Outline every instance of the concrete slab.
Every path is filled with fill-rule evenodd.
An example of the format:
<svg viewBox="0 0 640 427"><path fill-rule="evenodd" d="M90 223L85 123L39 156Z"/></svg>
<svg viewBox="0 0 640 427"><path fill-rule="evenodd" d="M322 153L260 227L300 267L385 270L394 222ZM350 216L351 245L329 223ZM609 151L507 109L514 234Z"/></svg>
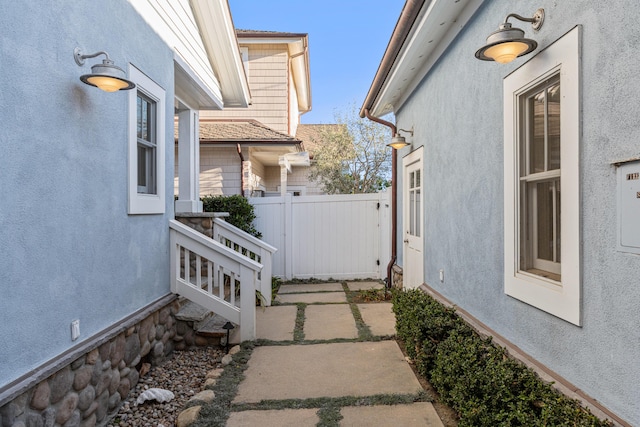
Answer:
<svg viewBox="0 0 640 427"><path fill-rule="evenodd" d="M319 418L317 414L317 409L284 409L282 410L254 410L231 413L226 425L228 427L253 427L257 426L266 427L302 427L311 426L315 427L319 423Z"/></svg>
<svg viewBox="0 0 640 427"><path fill-rule="evenodd" d="M348 285L349 290L354 291L364 290L377 289L384 289L384 284L376 281L359 281L357 282L347 282L347 287Z"/></svg>
<svg viewBox="0 0 640 427"><path fill-rule="evenodd" d="M354 339L358 337L358 330L350 306L346 304L332 304L328 305L310 305L306 307L304 327L305 340L328 340L337 338Z"/></svg>
<svg viewBox="0 0 640 427"><path fill-rule="evenodd" d="M416 427L444 427L432 404L427 402L421 402L407 405L356 407L343 407L341 410L342 419L339 424L340 426L347 427L365 426L388 427L409 426Z"/></svg>
<svg viewBox="0 0 640 427"><path fill-rule="evenodd" d="M293 340L297 310L297 306L273 306L262 309L256 308L256 334L258 339L263 339L275 341L286 341Z"/></svg>
<svg viewBox="0 0 640 427"><path fill-rule="evenodd" d="M295 284L281 285L278 291L278 294L295 293L318 292L331 292L344 291L343 287L341 283L320 283L318 284Z"/></svg>
<svg viewBox="0 0 640 427"><path fill-rule="evenodd" d="M232 412L227 421L227 427L253 427L257 426L264 427L294 427L315 426L320 420L317 414L318 409L282 409L280 410L272 409L265 411L252 411Z"/></svg>
<svg viewBox="0 0 640 427"><path fill-rule="evenodd" d="M346 293L342 292L323 292L321 293L313 293L291 294L286 294L278 295L278 300L282 303L305 303L309 304L316 303L347 303Z"/></svg>
<svg viewBox="0 0 640 427"><path fill-rule="evenodd" d="M374 336L393 336L396 334L395 325L396 322L395 315L392 310L392 303L371 303L367 304L358 304L357 306L362 316L363 321L370 329Z"/></svg>
<svg viewBox="0 0 640 427"><path fill-rule="evenodd" d="M280 400L284 399L301 398L356 396L368 396L382 394L405 394L418 393L422 388L395 341L335 343L307 345L267 346L255 348L248 362L244 380L240 383L234 402L256 403L264 399Z"/></svg>

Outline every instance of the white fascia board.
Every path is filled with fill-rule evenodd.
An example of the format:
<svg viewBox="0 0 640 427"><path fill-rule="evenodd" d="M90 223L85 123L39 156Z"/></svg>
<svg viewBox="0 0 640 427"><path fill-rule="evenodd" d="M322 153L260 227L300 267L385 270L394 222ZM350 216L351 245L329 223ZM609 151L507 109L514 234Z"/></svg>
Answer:
<svg viewBox="0 0 640 427"><path fill-rule="evenodd" d="M213 92L184 60L179 52L174 51L174 68L175 90L175 96L192 109L197 110L219 110L223 108L223 100L220 95Z"/></svg>
<svg viewBox="0 0 640 427"><path fill-rule="evenodd" d="M397 111L404 103L479 8L486 0L462 0L456 3L444 0L434 0L420 12L410 33L403 45L398 57L394 63L383 86L372 107L371 114L376 117L381 117L389 113Z"/></svg>
<svg viewBox="0 0 640 427"><path fill-rule="evenodd" d="M291 58L291 67L295 86L297 90L298 104L300 113L304 113L310 111L311 107L310 71L308 49L306 38L294 43L289 43L289 54Z"/></svg>
<svg viewBox="0 0 640 427"><path fill-rule="evenodd" d="M220 83L225 107L247 107L250 103L250 91L243 64L227 0L189 0L190 5L206 50L209 61Z"/></svg>

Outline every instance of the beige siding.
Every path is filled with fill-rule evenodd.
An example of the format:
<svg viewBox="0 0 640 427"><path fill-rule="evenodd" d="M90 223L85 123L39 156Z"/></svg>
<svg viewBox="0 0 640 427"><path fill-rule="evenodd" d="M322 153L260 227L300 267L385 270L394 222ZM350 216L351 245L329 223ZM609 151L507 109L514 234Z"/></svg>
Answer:
<svg viewBox="0 0 640 427"><path fill-rule="evenodd" d="M287 45L268 44L266 45L247 45L249 54L248 79L251 90L252 104L247 108L226 108L221 111L201 111L201 118L241 118L254 119L279 132L289 133L289 129L288 58Z"/></svg>
<svg viewBox="0 0 640 427"><path fill-rule="evenodd" d="M229 195L240 194L241 180L241 168L240 159L235 148L217 148L201 146L200 155L200 195Z"/></svg>

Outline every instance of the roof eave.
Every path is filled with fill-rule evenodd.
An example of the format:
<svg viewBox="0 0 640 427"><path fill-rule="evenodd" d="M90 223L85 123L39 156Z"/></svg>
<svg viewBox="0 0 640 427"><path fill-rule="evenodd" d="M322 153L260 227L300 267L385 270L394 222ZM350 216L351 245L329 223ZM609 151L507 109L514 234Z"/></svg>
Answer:
<svg viewBox="0 0 640 427"><path fill-rule="evenodd" d="M376 118L398 110L443 54L485 0L461 0L455 4L444 0L408 0L402 11L360 111L360 116L365 117L365 110L369 110L369 114Z"/></svg>
<svg viewBox="0 0 640 427"><path fill-rule="evenodd" d="M250 103L250 96L249 85L244 70L229 6L227 0L188 0L205 47L210 64L219 81L225 107L247 107Z"/></svg>

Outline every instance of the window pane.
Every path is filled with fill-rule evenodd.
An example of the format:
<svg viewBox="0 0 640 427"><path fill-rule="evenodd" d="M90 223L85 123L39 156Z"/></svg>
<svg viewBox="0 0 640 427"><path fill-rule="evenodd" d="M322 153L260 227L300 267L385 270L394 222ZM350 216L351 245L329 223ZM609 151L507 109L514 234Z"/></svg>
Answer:
<svg viewBox="0 0 640 427"><path fill-rule="evenodd" d="M530 157L529 174L546 171L545 164L545 97L546 91L542 91L537 93L529 98L529 106L528 110L529 114L529 153Z"/></svg>
<svg viewBox="0 0 640 427"><path fill-rule="evenodd" d="M416 218L415 232L415 236L420 237L421 229L420 210L421 196L421 192L419 188L416 192L415 218ZM420 175L418 171L417 176L419 180Z"/></svg>
<svg viewBox="0 0 640 427"><path fill-rule="evenodd" d="M138 187L147 187L147 163L146 148L142 146L138 145Z"/></svg>
<svg viewBox="0 0 640 427"><path fill-rule="evenodd" d="M537 258L550 261L554 261L554 238L553 234L554 224L554 211L553 207L554 203L553 185L549 182L536 183L536 204L537 210L534 214L537 218L537 250L538 254Z"/></svg>
<svg viewBox="0 0 640 427"><path fill-rule="evenodd" d="M560 169L560 86L558 82L548 88L548 108L547 124L548 130L548 170Z"/></svg>
<svg viewBox="0 0 640 427"><path fill-rule="evenodd" d="M409 188L411 189L415 187L415 172L410 172L409 177Z"/></svg>
<svg viewBox="0 0 640 427"><path fill-rule="evenodd" d="M415 210L416 204L415 195L414 191L410 191L409 194L410 198L409 203L409 234L413 236L414 234L415 236Z"/></svg>
<svg viewBox="0 0 640 427"><path fill-rule="evenodd" d="M560 185L560 180L556 180L555 183L556 189L555 193L556 203L556 211L555 215L556 227L556 262L561 263L561 220L560 222L561 214L561 206L560 202L561 198Z"/></svg>
<svg viewBox="0 0 640 427"><path fill-rule="evenodd" d="M416 182L415 186L419 188L421 184L421 177L420 170L417 170L416 173Z"/></svg>
<svg viewBox="0 0 640 427"><path fill-rule="evenodd" d="M142 105L143 101L139 95L137 98L137 121L136 119L137 125L137 137L138 139L142 138Z"/></svg>

